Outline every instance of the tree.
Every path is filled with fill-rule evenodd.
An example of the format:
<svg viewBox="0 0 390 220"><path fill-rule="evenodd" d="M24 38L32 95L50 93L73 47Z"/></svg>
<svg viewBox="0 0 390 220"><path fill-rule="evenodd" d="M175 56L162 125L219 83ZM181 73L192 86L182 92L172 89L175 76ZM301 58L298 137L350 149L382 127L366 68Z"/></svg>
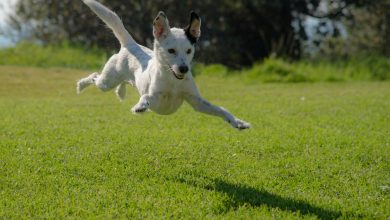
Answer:
<svg viewBox="0 0 390 220"><path fill-rule="evenodd" d="M390 56L390 38L388 37L390 33L390 2L387 0L378 0L374 1L366 0L322 0L323 5L325 5L328 12L325 12L318 7L313 11L304 14L320 19L323 24L331 22L333 25L337 23L342 23L348 34L348 38L340 38L340 31L339 27L335 27L331 37L327 36L328 32L316 32L323 37L317 41L317 47L322 51L316 55L321 56L326 55L336 57L348 57L358 54L377 54L386 56Z"/></svg>
<svg viewBox="0 0 390 220"><path fill-rule="evenodd" d="M243 65L249 65L273 54L294 59L301 58L302 40L306 37L302 25L303 15L334 18L345 16L345 8L351 5L361 5L370 4L368 0L355 1L351 0L333 0L335 8L324 14L319 9L320 3L327 0L201 0L194 1L190 0L185 1L173 0L139 1L113 0L98 0L119 14L128 30L139 43L151 47L153 39L151 22L156 14L161 10L165 11L169 18L171 26L183 27L187 25L189 12L195 9L202 17L202 38L199 44L198 60L207 63L221 63L234 67L239 67ZM32 36L44 43L57 43L65 40L75 44L82 44L87 46L98 45L111 51L117 50L118 44L111 33L104 27L102 22L80 1L70 0L19 0L16 13L11 22L14 27L19 28L27 24L32 28ZM292 26L292 21L298 21L298 29Z"/></svg>
<svg viewBox="0 0 390 220"><path fill-rule="evenodd" d="M369 3L363 8L355 7L351 9L351 16L352 18L348 24L348 27L351 35L350 40L350 46L349 50L353 53L361 52L381 54L385 56L390 56L390 2L387 0L377 0Z"/></svg>

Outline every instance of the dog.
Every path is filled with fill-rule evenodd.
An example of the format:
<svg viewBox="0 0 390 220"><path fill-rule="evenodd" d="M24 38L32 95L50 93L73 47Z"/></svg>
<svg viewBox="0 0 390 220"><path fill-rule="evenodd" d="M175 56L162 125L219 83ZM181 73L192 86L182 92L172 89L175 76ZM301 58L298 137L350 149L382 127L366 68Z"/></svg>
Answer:
<svg viewBox="0 0 390 220"><path fill-rule="evenodd" d="M77 82L77 92L78 94L88 86L94 84L102 91L107 91L116 88L116 93L120 100L124 100L126 93L126 85L130 84L138 90L140 97L139 102L130 109L134 114L146 112L149 109L158 114L165 115L171 114L177 111L184 101L188 102L192 106L194 110L211 115L220 117L234 127L241 130L250 128L250 124L237 118L224 108L216 106L202 98L195 84L191 71L191 63L194 56L195 46L201 34L201 19L195 12L191 12L189 25L184 28L170 28L168 19L164 12L159 12L153 23L154 48L152 50L137 43L125 28L119 17L109 9L100 3L94 0L82 0L113 32L116 37L120 42L121 48L119 52L111 57L104 66L100 74L96 72L82 79Z"/></svg>

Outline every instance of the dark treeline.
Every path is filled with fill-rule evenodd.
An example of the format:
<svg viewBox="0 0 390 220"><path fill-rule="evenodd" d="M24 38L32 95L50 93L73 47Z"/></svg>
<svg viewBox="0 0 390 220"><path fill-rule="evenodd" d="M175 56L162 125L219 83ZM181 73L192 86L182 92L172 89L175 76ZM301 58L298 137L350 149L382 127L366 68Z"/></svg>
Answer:
<svg viewBox="0 0 390 220"><path fill-rule="evenodd" d="M98 0L117 13L122 19L126 27L138 42L151 47L153 39L151 22L160 10L166 11L172 27L184 27L187 23L189 12L193 9L202 16L202 34L197 59L205 63L216 62L225 64L232 67L238 67L244 65L249 65L273 54L279 56L294 59L302 58L302 43L307 37L303 27L303 20L307 15L324 19L337 20L343 20L347 25L358 26L353 10L361 9L358 13L373 14L378 18L375 25L365 25L376 29L381 40L378 51L389 54L389 44L387 36L389 36L389 4L387 0L322 0L329 4L327 12L321 11L321 0L180 0L158 0L154 1L126 0ZM67 41L74 44L90 46L98 45L112 52L119 46L112 34L94 14L80 0L20 0L17 6L17 13L12 18L10 23L17 29L28 29L33 38L49 44ZM291 24L295 22L295 27Z"/></svg>

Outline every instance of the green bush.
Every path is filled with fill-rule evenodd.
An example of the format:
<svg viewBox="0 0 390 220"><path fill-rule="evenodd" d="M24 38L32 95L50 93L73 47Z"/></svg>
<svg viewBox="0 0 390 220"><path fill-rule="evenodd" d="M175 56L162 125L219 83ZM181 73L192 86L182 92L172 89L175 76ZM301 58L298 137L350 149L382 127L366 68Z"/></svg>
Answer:
<svg viewBox="0 0 390 220"><path fill-rule="evenodd" d="M14 65L27 66L50 67L60 67L84 69L93 69L100 68L106 60L106 56L103 50L95 48L87 49L80 47L71 46L67 43L56 45L41 46L39 45L27 42L23 42L13 47L0 50L0 65Z"/></svg>
<svg viewBox="0 0 390 220"><path fill-rule="evenodd" d="M356 58L351 61L351 65L352 64L356 66L364 72L369 72L372 80L389 80L390 78L390 59L388 58L381 57L375 56L369 56L362 59L356 59Z"/></svg>
<svg viewBox="0 0 390 220"><path fill-rule="evenodd" d="M381 81L390 79L390 59L388 58L377 56L373 56L369 57L356 57L345 60L328 60L324 59L315 61L310 61L288 62L280 59L272 58L266 59L262 64L256 64L249 69L245 69L238 72L245 75L247 79L251 81L272 82L310 82L321 81L328 82L351 81L353 80L358 81L377 80Z"/></svg>
<svg viewBox="0 0 390 220"><path fill-rule="evenodd" d="M240 78L255 82L318 82L361 81L373 80L377 81L390 80L390 58L372 55L370 56L358 56L347 59L335 58L328 59L306 60L295 62L288 62L284 60L276 58L269 58L260 63L255 64L250 68L239 70L232 70L221 64L216 64L206 65L198 63L194 64L193 69L193 74L198 75L203 74L223 77L233 75L240 75ZM101 50L97 48L86 49L82 47L77 47L67 44L42 46L35 44L23 42L14 47L0 50L0 65L16 65L27 66L50 67L61 67L83 69L100 69L107 59L107 55Z"/></svg>
<svg viewBox="0 0 390 220"><path fill-rule="evenodd" d="M228 75L231 70L229 70L226 66L219 64L213 64L205 65L200 63L196 63L193 67L192 69L193 75L201 75L199 74L206 75L213 75L224 76Z"/></svg>
<svg viewBox="0 0 390 220"><path fill-rule="evenodd" d="M243 74L247 76L251 80L259 80L265 82L309 82L314 81L310 77L300 70L296 68L291 64L280 59L275 59L271 58L266 60L261 64L255 64L252 68L242 71Z"/></svg>

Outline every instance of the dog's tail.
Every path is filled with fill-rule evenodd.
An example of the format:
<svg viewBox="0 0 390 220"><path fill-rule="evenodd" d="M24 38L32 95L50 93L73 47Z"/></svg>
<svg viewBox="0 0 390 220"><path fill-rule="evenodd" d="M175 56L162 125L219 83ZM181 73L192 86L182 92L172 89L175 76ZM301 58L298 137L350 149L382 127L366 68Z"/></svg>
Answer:
<svg viewBox="0 0 390 220"><path fill-rule="evenodd" d="M121 20L118 16L118 15L100 3L94 0L82 0L95 14L107 24L109 28L113 30L114 34L119 41L122 46L126 46L127 45L135 42L134 40L129 33L125 28L122 21Z"/></svg>

